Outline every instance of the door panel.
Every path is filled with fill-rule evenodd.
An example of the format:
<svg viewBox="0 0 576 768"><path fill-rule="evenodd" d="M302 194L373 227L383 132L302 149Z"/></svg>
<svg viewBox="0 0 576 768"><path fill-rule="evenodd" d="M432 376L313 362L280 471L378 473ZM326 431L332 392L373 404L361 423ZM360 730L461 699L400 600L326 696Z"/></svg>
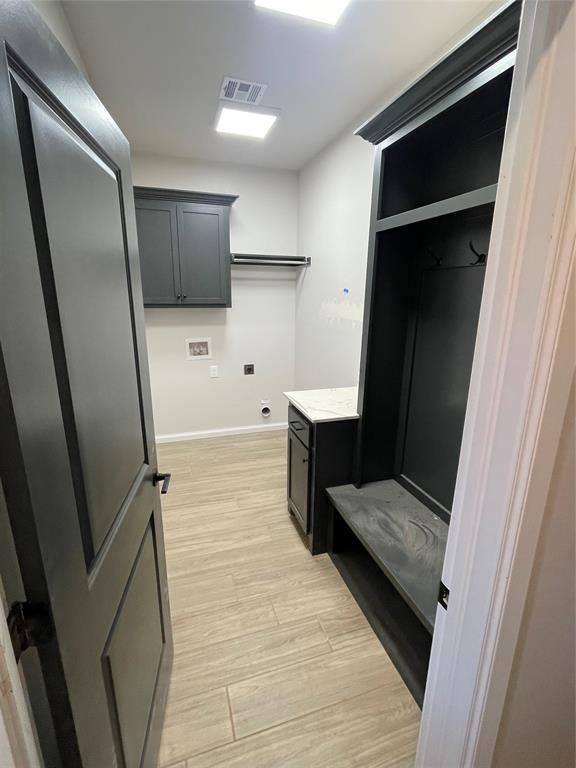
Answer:
<svg viewBox="0 0 576 768"><path fill-rule="evenodd" d="M166 305L179 303L181 291L180 284L180 270L178 252L177 221L176 203L167 201L145 200L135 199L144 300L145 305Z"/></svg>
<svg viewBox="0 0 576 768"><path fill-rule="evenodd" d="M309 479L309 451L298 439L294 434L289 431L289 476L288 489L289 499L293 506L294 510L299 516L306 533L308 532Z"/></svg>
<svg viewBox="0 0 576 768"><path fill-rule="evenodd" d="M223 261L229 250L225 243L227 227L225 222L226 214L224 210L215 206L187 203L180 203L178 207L178 223L182 296L183 304L188 297L193 304L225 305L230 303L229 271Z"/></svg>
<svg viewBox="0 0 576 768"><path fill-rule="evenodd" d="M153 479L157 472L128 143L30 5L0 2L0 154L3 164L0 185L0 475L26 599L47 604L53 620L54 640L37 649L39 681L32 680L24 666L44 756L49 767L95 768L125 766L155 767L171 660L171 636L160 501Z"/></svg>
<svg viewBox="0 0 576 768"><path fill-rule="evenodd" d="M485 270L483 266L455 267L423 270L407 414L402 475L447 510L451 510L459 458Z"/></svg>
<svg viewBox="0 0 576 768"><path fill-rule="evenodd" d="M119 733L126 767L133 768L139 766L145 739L150 711L150 704L153 694L162 651L163 638L153 529L151 525L147 530L126 591L113 626L105 655L109 667L112 699L118 718ZM140 630L146 626L146 633Z"/></svg>
<svg viewBox="0 0 576 768"><path fill-rule="evenodd" d="M84 144L44 109L31 102L30 116L46 225L48 251L45 255L54 276L56 310L59 315L66 369L75 429L71 455L77 443L91 537L92 554L97 553L145 461L145 448L139 404L139 391L117 179L112 171Z"/></svg>

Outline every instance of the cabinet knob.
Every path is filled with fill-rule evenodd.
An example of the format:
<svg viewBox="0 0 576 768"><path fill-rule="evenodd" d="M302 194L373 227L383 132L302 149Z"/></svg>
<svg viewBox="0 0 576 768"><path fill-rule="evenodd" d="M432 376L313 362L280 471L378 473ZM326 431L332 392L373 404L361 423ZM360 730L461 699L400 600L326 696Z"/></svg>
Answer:
<svg viewBox="0 0 576 768"><path fill-rule="evenodd" d="M179 294L178 293L176 297L179 301L181 299L181 295Z"/></svg>
<svg viewBox="0 0 576 768"><path fill-rule="evenodd" d="M186 299L187 297L187 295L183 294L182 297L182 299Z"/></svg>

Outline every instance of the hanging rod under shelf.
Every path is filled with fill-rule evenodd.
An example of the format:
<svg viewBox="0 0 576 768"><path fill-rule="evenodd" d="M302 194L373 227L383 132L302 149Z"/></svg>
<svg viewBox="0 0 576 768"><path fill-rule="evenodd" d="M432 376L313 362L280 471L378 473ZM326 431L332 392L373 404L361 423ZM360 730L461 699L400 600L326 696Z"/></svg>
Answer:
<svg viewBox="0 0 576 768"><path fill-rule="evenodd" d="M231 254L231 264L236 265L280 266L291 267L307 266L310 265L311 261L310 257L267 256L256 254Z"/></svg>

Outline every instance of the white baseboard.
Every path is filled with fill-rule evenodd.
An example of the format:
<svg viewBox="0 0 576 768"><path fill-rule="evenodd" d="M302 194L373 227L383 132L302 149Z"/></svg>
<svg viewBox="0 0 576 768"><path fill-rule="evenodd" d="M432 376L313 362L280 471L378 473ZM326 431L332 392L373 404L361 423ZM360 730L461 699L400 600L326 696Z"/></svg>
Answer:
<svg viewBox="0 0 576 768"><path fill-rule="evenodd" d="M220 437L262 432L285 430L287 429L287 423L275 423L263 424L240 427L216 429L211 430L169 434L161 435L156 435L156 443L166 443L208 438Z"/></svg>

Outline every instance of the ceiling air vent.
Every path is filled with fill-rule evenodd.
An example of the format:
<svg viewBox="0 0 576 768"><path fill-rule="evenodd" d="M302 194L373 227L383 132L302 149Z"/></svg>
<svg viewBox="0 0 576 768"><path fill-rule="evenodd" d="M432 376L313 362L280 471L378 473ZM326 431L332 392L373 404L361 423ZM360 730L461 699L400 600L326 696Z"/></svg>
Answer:
<svg viewBox="0 0 576 768"><path fill-rule="evenodd" d="M239 79L240 78L225 77L221 87L220 98L227 101L238 103L253 105L259 104L268 85L263 84Z"/></svg>

